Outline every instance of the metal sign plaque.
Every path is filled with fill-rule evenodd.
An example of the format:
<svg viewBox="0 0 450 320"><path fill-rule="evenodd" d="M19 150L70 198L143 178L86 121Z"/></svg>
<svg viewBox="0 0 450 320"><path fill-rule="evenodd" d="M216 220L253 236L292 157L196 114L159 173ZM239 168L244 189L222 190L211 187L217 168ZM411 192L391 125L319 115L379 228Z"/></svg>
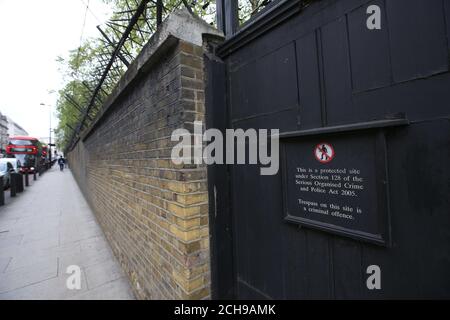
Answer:
<svg viewBox="0 0 450 320"><path fill-rule="evenodd" d="M387 196L387 175L384 134L381 130L371 130L363 132L332 133L324 135L293 137L282 140L282 169L284 196L285 219L290 222L384 245L387 245L388 235L387 219L388 215Z"/></svg>

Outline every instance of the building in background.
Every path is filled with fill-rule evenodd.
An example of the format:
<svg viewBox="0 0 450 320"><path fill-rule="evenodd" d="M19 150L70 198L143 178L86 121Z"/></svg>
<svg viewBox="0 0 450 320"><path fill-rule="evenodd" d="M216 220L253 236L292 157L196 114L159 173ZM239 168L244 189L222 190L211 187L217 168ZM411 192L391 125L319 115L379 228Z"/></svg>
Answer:
<svg viewBox="0 0 450 320"><path fill-rule="evenodd" d="M3 154L5 150L6 145L8 142L8 121L7 117L0 112L0 150L1 154Z"/></svg>
<svg viewBox="0 0 450 320"><path fill-rule="evenodd" d="M10 118L4 115L0 112L0 155L4 155L6 147L7 143L8 145L9 136L16 136L20 135L24 136L28 136L28 132Z"/></svg>
<svg viewBox="0 0 450 320"><path fill-rule="evenodd" d="M25 130L19 125L11 119L12 118L7 117L8 123L8 135L11 136L28 136L28 132Z"/></svg>

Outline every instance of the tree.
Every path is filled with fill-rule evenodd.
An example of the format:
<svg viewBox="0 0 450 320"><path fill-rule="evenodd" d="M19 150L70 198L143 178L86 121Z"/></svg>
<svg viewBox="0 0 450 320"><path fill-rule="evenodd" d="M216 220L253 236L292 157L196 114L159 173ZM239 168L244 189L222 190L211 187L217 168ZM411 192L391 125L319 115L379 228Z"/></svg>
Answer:
<svg viewBox="0 0 450 320"><path fill-rule="evenodd" d="M239 1L239 19L241 24L246 22L249 19L254 16L272 1L273 0L247 0L245 1Z"/></svg>

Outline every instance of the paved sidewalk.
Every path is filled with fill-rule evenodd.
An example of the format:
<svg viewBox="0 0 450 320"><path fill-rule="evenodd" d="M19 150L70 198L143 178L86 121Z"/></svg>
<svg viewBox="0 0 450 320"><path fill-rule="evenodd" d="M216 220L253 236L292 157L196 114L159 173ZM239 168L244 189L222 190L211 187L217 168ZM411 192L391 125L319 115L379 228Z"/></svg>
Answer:
<svg viewBox="0 0 450 320"><path fill-rule="evenodd" d="M75 182L70 170L66 169L62 172L55 166L36 181L31 181L31 185L15 198L9 199L9 192L4 192L8 203L0 208L0 299L134 299L128 283L88 205ZM81 289L69 290L66 285L67 278L71 275L65 272L70 265L78 265L81 269Z"/></svg>

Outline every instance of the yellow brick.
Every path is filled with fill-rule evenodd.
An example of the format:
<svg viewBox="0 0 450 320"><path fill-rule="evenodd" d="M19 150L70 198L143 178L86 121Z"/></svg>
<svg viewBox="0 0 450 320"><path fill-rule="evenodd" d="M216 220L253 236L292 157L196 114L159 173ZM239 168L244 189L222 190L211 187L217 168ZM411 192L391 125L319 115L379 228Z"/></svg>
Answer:
<svg viewBox="0 0 450 320"><path fill-rule="evenodd" d="M200 218L187 219L183 219L176 217L175 218L175 222L181 229L185 230L189 229L193 227L199 227L200 225Z"/></svg>
<svg viewBox="0 0 450 320"><path fill-rule="evenodd" d="M182 242L178 242L178 249L184 253L188 255L200 250L201 246L201 241L196 241L187 243Z"/></svg>
<svg viewBox="0 0 450 320"><path fill-rule="evenodd" d="M204 287L194 292L188 293L183 292L181 295L181 299L188 300L198 300L208 298L210 294L209 286Z"/></svg>
<svg viewBox="0 0 450 320"><path fill-rule="evenodd" d="M167 210L174 214L175 215L182 218L186 218L198 215L200 214L200 209L198 206L188 207L183 207L173 203L167 203Z"/></svg>
<svg viewBox="0 0 450 320"><path fill-rule="evenodd" d="M187 293L189 293L201 288L204 284L204 278L203 276L199 276L193 279L187 279L184 275L180 274L173 270L172 274L176 283Z"/></svg>
<svg viewBox="0 0 450 320"><path fill-rule="evenodd" d="M202 287L204 284L204 277L202 276L200 276L192 280L189 280L188 282L187 291L190 292L191 292Z"/></svg>
<svg viewBox="0 0 450 320"><path fill-rule="evenodd" d="M208 249L209 247L209 238L207 237L205 238L203 238L200 242L200 248L203 249Z"/></svg>
<svg viewBox="0 0 450 320"><path fill-rule="evenodd" d="M169 181L166 186L162 186L172 191L177 192L183 193L185 189L184 183L185 185L185 183L177 181Z"/></svg>
<svg viewBox="0 0 450 320"><path fill-rule="evenodd" d="M209 235L209 229L208 227L204 227L202 228L201 228L199 233L200 235L200 237L208 237Z"/></svg>
<svg viewBox="0 0 450 320"><path fill-rule="evenodd" d="M208 194L206 193L197 193L195 194L175 194L175 201L183 205L189 205L207 202L208 200Z"/></svg>
<svg viewBox="0 0 450 320"><path fill-rule="evenodd" d="M174 235L180 240L185 241L190 241L195 240L199 238L199 230L197 229L186 231L180 229L175 225L171 225L170 228L170 232Z"/></svg>

